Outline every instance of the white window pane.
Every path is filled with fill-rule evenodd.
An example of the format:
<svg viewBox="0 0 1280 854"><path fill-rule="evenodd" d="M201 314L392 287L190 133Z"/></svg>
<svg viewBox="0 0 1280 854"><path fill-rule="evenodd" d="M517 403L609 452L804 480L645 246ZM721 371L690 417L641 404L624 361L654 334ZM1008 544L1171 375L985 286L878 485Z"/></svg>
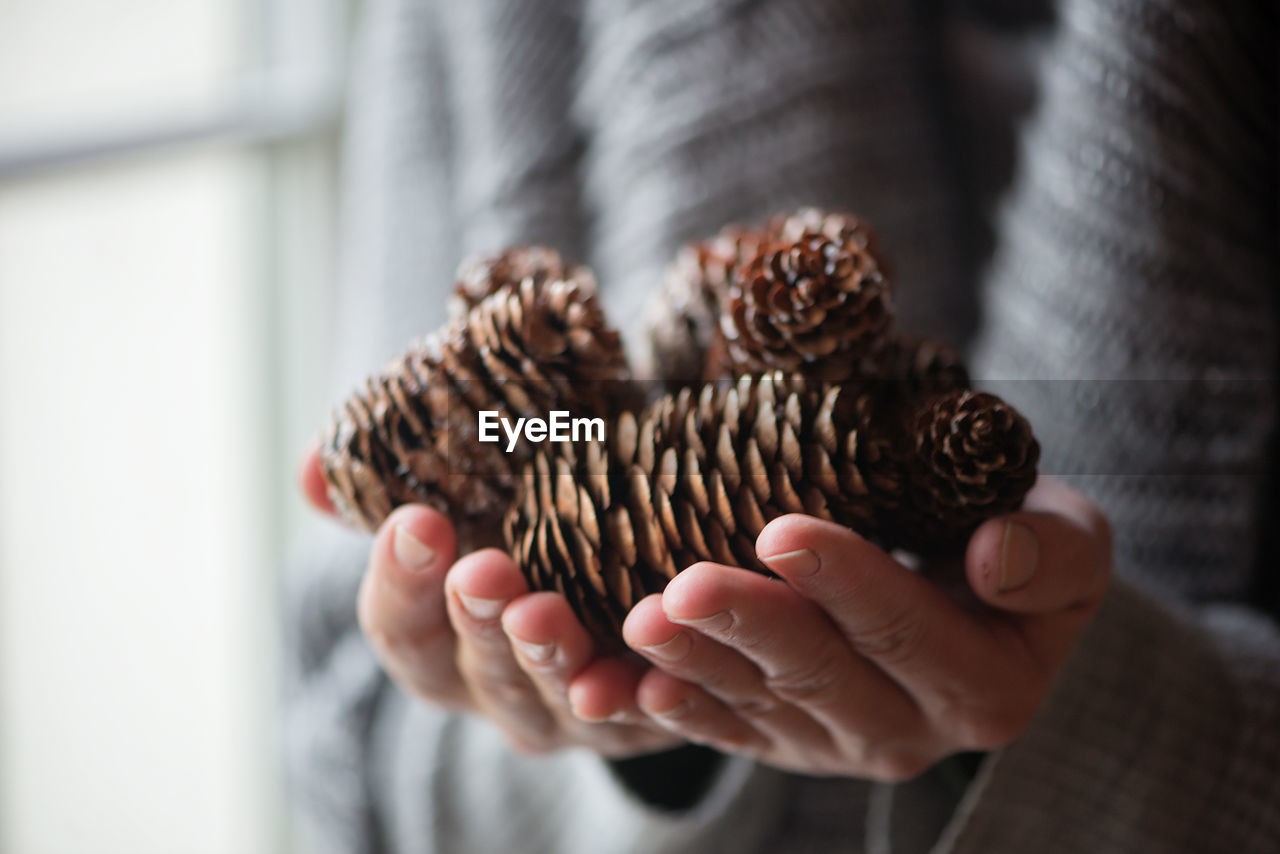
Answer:
<svg viewBox="0 0 1280 854"><path fill-rule="evenodd" d="M99 172L78 172L0 188L0 671L5 677L0 699L0 849L11 854L221 854L270 850L277 804L272 738L272 579L262 528L270 465L263 459L262 362L255 237L256 173L249 154L224 153L143 162Z"/></svg>

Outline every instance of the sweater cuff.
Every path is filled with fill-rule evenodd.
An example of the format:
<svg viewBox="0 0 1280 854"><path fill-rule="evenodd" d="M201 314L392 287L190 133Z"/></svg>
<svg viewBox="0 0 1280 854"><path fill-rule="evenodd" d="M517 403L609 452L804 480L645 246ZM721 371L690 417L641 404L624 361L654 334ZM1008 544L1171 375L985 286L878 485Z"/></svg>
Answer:
<svg viewBox="0 0 1280 854"><path fill-rule="evenodd" d="M1035 841L1039 850L1053 852L1092 850L1104 841L1109 850L1201 850L1190 841L1210 834L1213 791L1231 752L1237 700L1221 662L1207 636L1117 579L1056 677L1039 711L1017 741L989 755L945 832L940 849L954 852L1013 850Z"/></svg>

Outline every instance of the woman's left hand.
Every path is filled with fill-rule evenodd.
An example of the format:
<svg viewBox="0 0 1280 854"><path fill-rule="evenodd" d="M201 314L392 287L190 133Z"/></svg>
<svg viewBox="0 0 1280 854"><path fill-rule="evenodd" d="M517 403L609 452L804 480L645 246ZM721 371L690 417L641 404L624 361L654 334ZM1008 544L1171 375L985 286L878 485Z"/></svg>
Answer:
<svg viewBox="0 0 1280 854"><path fill-rule="evenodd" d="M913 777L952 752L997 748L1016 738L1040 705L1055 674L1081 630L1099 606L1110 578L1111 546L1108 523L1092 503L1062 483L1042 478L1021 511L983 523L969 540L963 569L976 600L964 604L853 532L811 517L792 515L773 520L757 538L757 552L782 580L714 563L695 564L636 607L625 622L624 635L629 645L653 665L637 687L638 706L675 735L801 773L897 780Z"/></svg>

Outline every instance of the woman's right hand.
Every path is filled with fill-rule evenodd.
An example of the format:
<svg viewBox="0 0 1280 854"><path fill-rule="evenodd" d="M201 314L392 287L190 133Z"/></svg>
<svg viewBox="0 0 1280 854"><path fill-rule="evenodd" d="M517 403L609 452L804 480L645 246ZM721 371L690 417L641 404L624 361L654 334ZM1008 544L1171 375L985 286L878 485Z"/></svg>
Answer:
<svg viewBox="0 0 1280 854"><path fill-rule="evenodd" d="M651 721L635 704L635 691L646 666L634 660L597 655L594 643L561 594L545 592L532 593L512 559L499 549L484 549L458 558L454 528L445 516L423 505L406 505L395 510L377 531L358 597L358 620L375 654L400 689L426 703L485 716L502 729L516 749L534 753L582 745L614 759L667 749L684 742ZM327 496L317 449L303 459L300 474L301 489L313 506L332 515L335 511Z"/></svg>

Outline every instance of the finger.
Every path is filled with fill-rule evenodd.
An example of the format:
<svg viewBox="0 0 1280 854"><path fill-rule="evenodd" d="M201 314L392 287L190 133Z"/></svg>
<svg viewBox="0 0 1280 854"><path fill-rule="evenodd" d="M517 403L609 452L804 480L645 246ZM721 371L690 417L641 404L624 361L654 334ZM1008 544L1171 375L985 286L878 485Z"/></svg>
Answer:
<svg viewBox="0 0 1280 854"><path fill-rule="evenodd" d="M320 449L319 445L312 445L304 454L298 468L297 477L300 489L308 502L316 509L331 515L336 515L336 509L329 497L327 485L322 471Z"/></svg>
<svg viewBox="0 0 1280 854"><path fill-rule="evenodd" d="M829 752L834 742L859 751L866 738L886 739L920 731L925 723L914 701L876 667L852 652L846 640L821 608L781 583L752 572L711 563L698 563L678 575L660 596L665 618L684 629L693 639L687 656L663 668L710 691L777 741L784 738L793 746ZM638 635L658 627L643 625L646 614L642 609L632 632ZM658 629L670 638L671 629Z"/></svg>
<svg viewBox="0 0 1280 854"><path fill-rule="evenodd" d="M656 723L638 707L636 700L638 685L647 670L638 662L615 656L593 658L569 683L568 696L572 713L578 721L579 738L604 756L631 756L670 748L680 743L681 739Z"/></svg>
<svg viewBox="0 0 1280 854"><path fill-rule="evenodd" d="M1091 612L1103 596L1108 582L1111 564L1109 528L1104 518L1082 495L1055 481L1046 481L1032 493L1022 511L987 521L975 531L966 550L965 567L971 589L986 603L1004 611L1025 614L1048 614L1072 609Z"/></svg>
<svg viewBox="0 0 1280 854"><path fill-rule="evenodd" d="M637 703L658 725L692 742L709 745L724 751L760 755L771 747L769 739L719 700L696 685L679 679L658 669L651 669L641 680L637 690Z"/></svg>
<svg viewBox="0 0 1280 854"><path fill-rule="evenodd" d="M411 504L395 511L380 528L373 543L369 565L361 583L357 604L359 622L380 660L396 682L415 696L443 704L467 706L467 693L454 663L455 636L446 612L442 582L456 554L455 537L449 521L435 510Z"/></svg>
<svg viewBox="0 0 1280 854"><path fill-rule="evenodd" d="M675 737L657 726L635 706L635 691L641 675L639 663L615 657L596 657L595 644L562 595L545 592L517 596L503 611L501 622L518 662L553 714L558 714L561 729L605 756L627 756L671 746Z"/></svg>
<svg viewBox="0 0 1280 854"><path fill-rule="evenodd" d="M1042 669L1052 671L1068 655L1083 624L1091 618L1103 599L1111 573L1111 533L1107 522L1098 509L1080 494L1057 482L1039 485L1028 498L1027 509L983 524L971 538L966 555L966 574L977 597L997 610L987 612L984 619L994 632L1015 632L1034 662Z"/></svg>
<svg viewBox="0 0 1280 854"><path fill-rule="evenodd" d="M445 583L448 614L458 636L457 665L480 709L500 726L520 749L540 751L555 747L556 722L537 688L516 659L511 643L502 627L502 614L510 602L528 592L526 582L509 556L495 549L485 549L461 558L449 573Z"/></svg>
<svg viewBox="0 0 1280 854"><path fill-rule="evenodd" d="M791 514L771 521L757 538L757 552L762 560L800 594L818 604L835 623L854 650L888 674L922 704L932 709L946 708L978 698L1003 696L1022 674L1021 650L1009 645L985 623L960 608L942 592L853 531L812 517Z"/></svg>
<svg viewBox="0 0 1280 854"><path fill-rule="evenodd" d="M604 658L594 663L595 644L562 595L547 591L517 597L502 613L502 627L515 651L518 662L548 704L570 716L593 722L605 720L634 709L634 690L641 674L636 663ZM571 682L576 688L571 695Z"/></svg>
<svg viewBox="0 0 1280 854"><path fill-rule="evenodd" d="M624 635L634 648L665 672L683 681L696 685L773 742L787 744L790 749L815 756L833 753L836 739L826 726L808 713L770 691L759 668L737 650L716 641L697 630L669 621L663 612L662 595L654 594L634 607L624 627Z"/></svg>
<svg viewBox="0 0 1280 854"><path fill-rule="evenodd" d="M629 724L648 723L647 718L638 708L635 701L636 688L646 669L636 662L617 657L595 658L572 679L568 687L568 696L573 715L580 720L594 723L604 721Z"/></svg>
<svg viewBox="0 0 1280 854"><path fill-rule="evenodd" d="M636 604L628 615L623 627L623 637L630 647L658 667L677 678L694 683L746 714L769 710L778 704L777 698L764 698L763 679L760 669L744 657L708 637L669 620L663 609L663 594L652 594Z"/></svg>

